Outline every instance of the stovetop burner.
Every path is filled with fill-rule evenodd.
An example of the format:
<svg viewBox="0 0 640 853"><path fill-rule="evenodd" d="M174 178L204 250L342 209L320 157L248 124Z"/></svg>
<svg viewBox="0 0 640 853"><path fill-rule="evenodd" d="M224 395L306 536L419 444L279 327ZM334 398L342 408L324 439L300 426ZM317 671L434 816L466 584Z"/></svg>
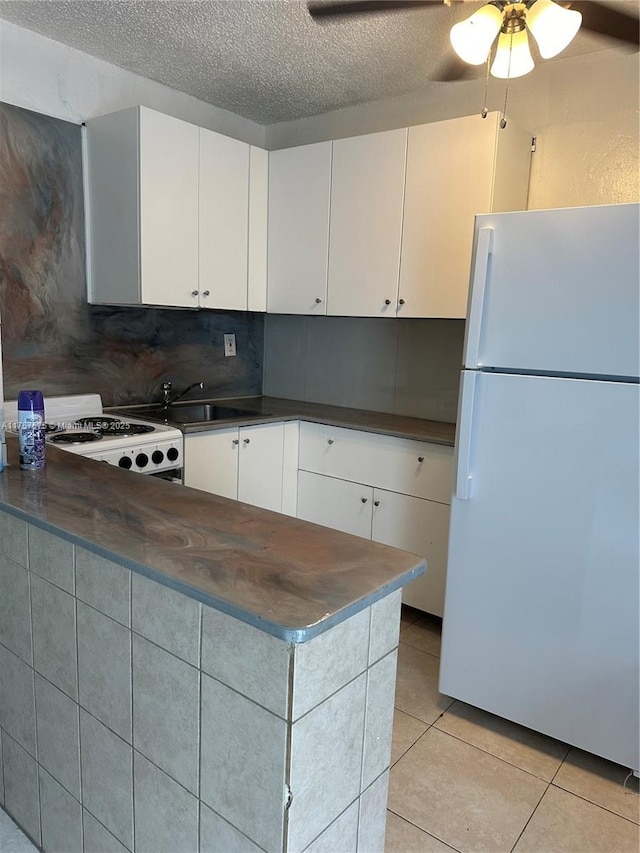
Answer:
<svg viewBox="0 0 640 853"><path fill-rule="evenodd" d="M77 426L100 433L103 436L112 438L136 436L146 434L155 430L154 425L144 424L133 424L121 419L101 415L96 417L79 419L76 423Z"/></svg>
<svg viewBox="0 0 640 853"><path fill-rule="evenodd" d="M97 432L78 431L76 432L66 432L54 435L50 438L50 442L57 444L82 444L89 443L101 440L103 436Z"/></svg>

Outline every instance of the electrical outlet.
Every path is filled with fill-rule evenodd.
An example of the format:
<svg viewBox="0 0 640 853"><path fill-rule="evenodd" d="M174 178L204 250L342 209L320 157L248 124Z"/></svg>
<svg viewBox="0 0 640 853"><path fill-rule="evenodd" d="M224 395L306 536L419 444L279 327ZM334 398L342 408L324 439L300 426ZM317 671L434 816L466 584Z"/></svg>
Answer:
<svg viewBox="0 0 640 853"><path fill-rule="evenodd" d="M224 353L225 357L232 356L236 356L236 338L234 333L229 334L224 334Z"/></svg>

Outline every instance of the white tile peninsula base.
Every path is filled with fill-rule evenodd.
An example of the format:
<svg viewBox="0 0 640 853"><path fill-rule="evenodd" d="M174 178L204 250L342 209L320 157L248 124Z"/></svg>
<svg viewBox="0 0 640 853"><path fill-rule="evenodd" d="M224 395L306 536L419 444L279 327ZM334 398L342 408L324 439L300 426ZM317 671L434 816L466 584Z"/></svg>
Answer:
<svg viewBox="0 0 640 853"><path fill-rule="evenodd" d="M400 589L304 644L289 644L0 510L0 805L43 851L182 851L322 853L383 853L401 596Z"/></svg>

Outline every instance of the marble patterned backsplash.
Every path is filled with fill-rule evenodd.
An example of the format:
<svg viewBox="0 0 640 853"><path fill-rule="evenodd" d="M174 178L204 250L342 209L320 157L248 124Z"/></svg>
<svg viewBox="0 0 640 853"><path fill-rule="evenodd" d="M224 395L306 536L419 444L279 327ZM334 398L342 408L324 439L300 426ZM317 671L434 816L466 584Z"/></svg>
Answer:
<svg viewBox="0 0 640 853"><path fill-rule="evenodd" d="M256 313L89 306L86 300L85 243L80 126L0 103L0 316L2 324L5 399L15 399L20 388L37 387L49 396L92 392L101 394L105 406L159 399L160 382L170 379L178 389L198 380L206 383L203 396L252 395L262 392L264 316ZM236 335L238 356L224 358L223 334L232 332Z"/></svg>

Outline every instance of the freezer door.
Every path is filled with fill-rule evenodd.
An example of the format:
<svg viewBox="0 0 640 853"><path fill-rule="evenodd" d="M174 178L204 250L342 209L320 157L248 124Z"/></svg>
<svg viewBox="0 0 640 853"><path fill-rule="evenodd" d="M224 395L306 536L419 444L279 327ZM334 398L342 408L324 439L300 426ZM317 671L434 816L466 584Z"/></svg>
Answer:
<svg viewBox="0 0 640 853"><path fill-rule="evenodd" d="M639 733L639 423L640 394L638 384L478 373L465 377L461 417L457 441L458 466L451 518L440 680L441 692L634 769L638 769Z"/></svg>
<svg viewBox="0 0 640 853"><path fill-rule="evenodd" d="M639 372L640 325L639 204L628 204L476 216L474 253L465 347L465 366L542 373L619 377L637 377Z"/></svg>

